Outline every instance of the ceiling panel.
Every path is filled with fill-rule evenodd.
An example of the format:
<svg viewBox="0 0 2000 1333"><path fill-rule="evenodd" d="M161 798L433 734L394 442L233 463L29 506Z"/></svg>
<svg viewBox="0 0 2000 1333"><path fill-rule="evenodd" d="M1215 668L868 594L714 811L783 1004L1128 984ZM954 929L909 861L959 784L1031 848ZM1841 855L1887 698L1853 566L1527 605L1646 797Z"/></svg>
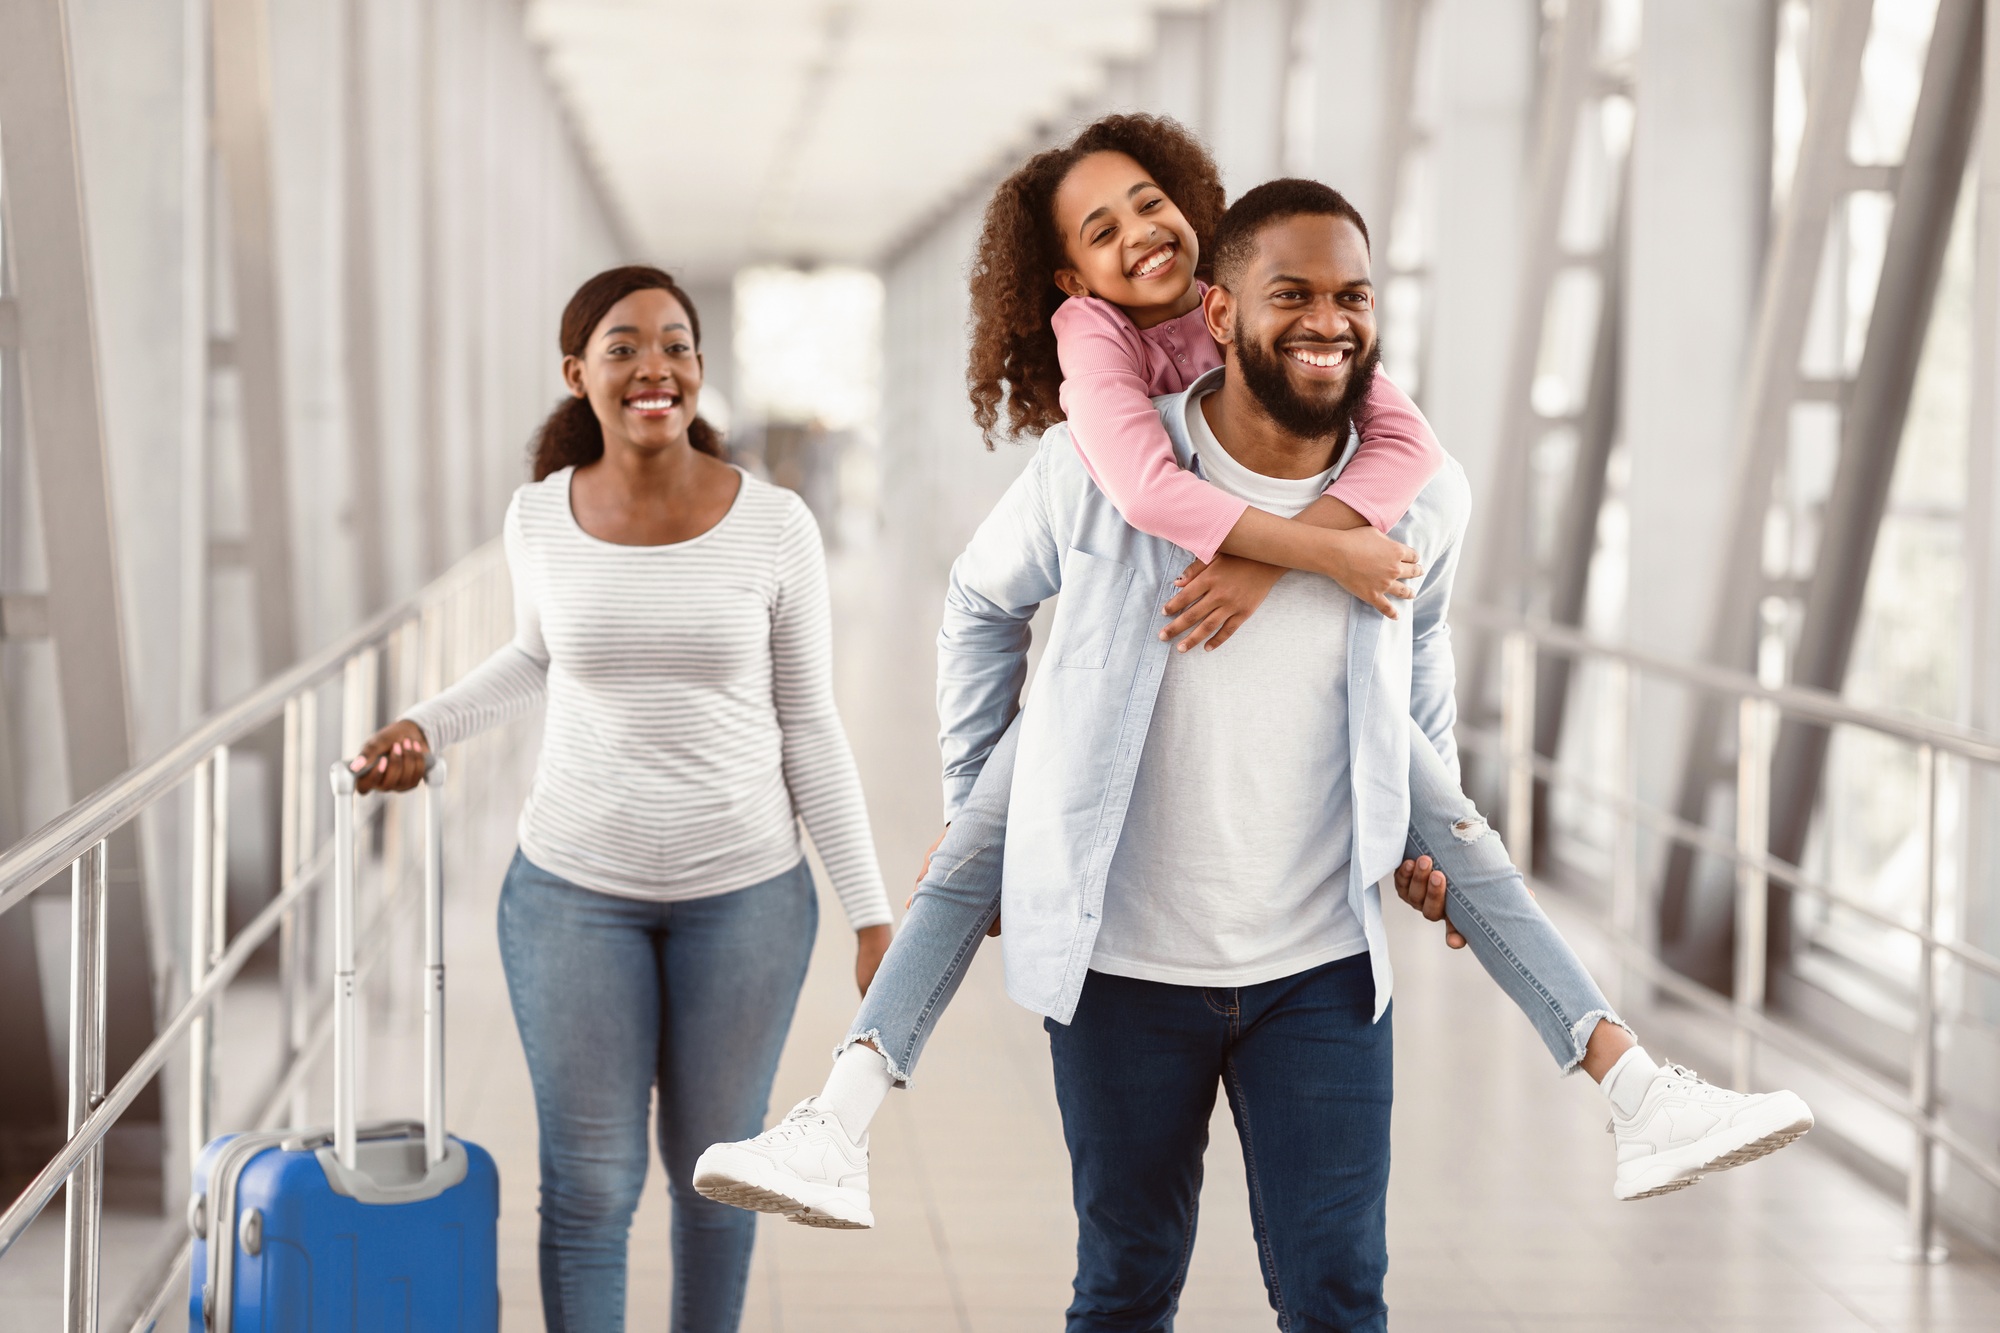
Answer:
<svg viewBox="0 0 2000 1333"><path fill-rule="evenodd" d="M951 0L532 0L528 30L545 52L549 69L634 236L659 261L696 274L721 274L755 261L867 262L934 207L1016 149L1034 124L1060 114L1099 85L1105 60L1138 55L1149 47L1155 11L1202 7L1197 0Z"/></svg>

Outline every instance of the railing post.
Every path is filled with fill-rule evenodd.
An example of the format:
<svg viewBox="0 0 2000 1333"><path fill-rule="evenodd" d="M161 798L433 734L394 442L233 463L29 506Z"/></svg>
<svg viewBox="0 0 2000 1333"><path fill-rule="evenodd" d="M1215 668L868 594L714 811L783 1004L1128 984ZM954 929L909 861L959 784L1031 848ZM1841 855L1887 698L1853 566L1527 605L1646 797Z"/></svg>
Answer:
<svg viewBox="0 0 2000 1333"><path fill-rule="evenodd" d="M213 758L200 761L193 772L188 947L189 993L198 989L206 977L211 950L212 919L211 866L216 853L214 842L213 785L210 772ZM197 1161L210 1136L212 1019L206 1011L193 1019L189 1035L188 1114L189 1162Z"/></svg>
<svg viewBox="0 0 2000 1333"><path fill-rule="evenodd" d="M1748 1091L1754 1081L1755 1041L1749 1027L1750 1018L1763 1010L1767 984L1768 876L1763 865L1769 849L1770 781L1775 728L1771 724L1771 705L1747 695L1738 701L1737 844L1734 999L1738 1019L1732 1042L1734 1088Z"/></svg>
<svg viewBox="0 0 2000 1333"><path fill-rule="evenodd" d="M1614 789L1619 799L1614 834L1610 921L1614 938L1633 946L1639 945L1639 866L1638 777L1639 725L1637 673L1629 663L1616 659L1610 663L1609 689L1618 739L1613 748L1616 770ZM1620 967L1619 1006L1629 1009L1634 1006L1637 977L1632 969Z"/></svg>
<svg viewBox="0 0 2000 1333"><path fill-rule="evenodd" d="M280 766L280 838L279 881L281 890L296 875L303 858L300 851L299 808L300 771L298 762L302 738L302 697L296 694L285 701ZM279 1048L282 1068L288 1068L297 1049L294 1035L300 985L298 948L300 914L296 908L284 914L279 927L278 969L279 973Z"/></svg>
<svg viewBox="0 0 2000 1333"><path fill-rule="evenodd" d="M1936 1115L1937 985L1936 973L1938 756L1934 747L1926 743L1918 748L1922 833L1922 864L1920 890L1920 946L1916 993L1915 1037L1910 1070L1910 1099L1926 1123L1915 1129L1907 1188L1908 1239L1901 1256L1913 1263L1940 1263L1948 1256L1945 1248L1935 1240L1936 1149L1929 1123Z"/></svg>
<svg viewBox="0 0 2000 1333"><path fill-rule="evenodd" d="M229 853L230 751L227 746L218 746L213 752L210 765L210 774L213 786L211 813L213 824L209 879L210 909L209 955L203 970L211 969L222 956L228 946L228 859ZM219 998L211 1014L220 1014Z"/></svg>
<svg viewBox="0 0 2000 1333"><path fill-rule="evenodd" d="M315 922L325 894L307 898L286 917L281 938L281 974L290 990L285 1001L287 1029L283 1040L288 1066L306 1044L311 1026L311 968ZM296 803L288 807L293 830L294 850L286 873L295 876L312 860L317 843L318 697L316 688L308 688L296 697L298 728L296 750L288 770ZM302 1082L292 1094L289 1123L302 1124L309 1120L308 1093Z"/></svg>
<svg viewBox="0 0 2000 1333"><path fill-rule="evenodd" d="M199 985L226 948L229 749L219 746L196 769L194 846L190 906L190 990ZM189 1117L190 1163L198 1158L212 1134L213 1081L212 1050L220 1006L219 1000L193 1023L190 1033Z"/></svg>
<svg viewBox="0 0 2000 1333"><path fill-rule="evenodd" d="M1533 740L1536 690L1535 641L1529 632L1518 630L1508 632L1503 642L1502 669L1502 711L1501 724L1507 758L1506 823L1505 840L1514 863L1526 874L1530 874L1534 859L1533 832L1534 768Z"/></svg>
<svg viewBox="0 0 2000 1333"><path fill-rule="evenodd" d="M106 943L106 844L100 841L72 865L68 1134L73 1139L105 1093ZM86 1154L67 1181L65 1214L64 1333L98 1333L99 1311L102 1199L104 1150L101 1141Z"/></svg>

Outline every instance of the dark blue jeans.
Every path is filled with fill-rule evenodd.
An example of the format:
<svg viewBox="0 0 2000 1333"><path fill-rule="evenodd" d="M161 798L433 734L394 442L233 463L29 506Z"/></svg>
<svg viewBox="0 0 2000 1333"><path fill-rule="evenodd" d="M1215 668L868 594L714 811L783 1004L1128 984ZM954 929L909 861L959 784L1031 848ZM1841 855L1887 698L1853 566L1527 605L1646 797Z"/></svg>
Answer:
<svg viewBox="0 0 2000 1333"><path fill-rule="evenodd" d="M585 889L537 867L517 852L503 885L499 913L500 952L534 1090L540 1133L540 1276L547 1333L613 1333L624 1328L628 1233L649 1166L649 1100L658 1086L658 1139L672 1197L673 1333L731 1333L739 1327L757 1214L703 1199L690 1184L695 1159L709 1145L760 1133L777 1063L806 971L817 924L817 900L805 862L782 876L727 894L669 904L634 900Z"/></svg>
<svg viewBox="0 0 2000 1333"><path fill-rule="evenodd" d="M1171 1329L1194 1240L1204 1154L1218 1081L1225 1088L1243 1148L1260 1261L1279 1330L1369 1333L1387 1328L1385 1203L1389 1175L1392 1056L1390 1013L1372 1023L1373 986L1368 955L1362 954L1275 981L1236 988L1201 988L1089 973L1071 1025L1046 1020L1071 1167L1079 1227L1078 1266L1068 1333L1152 1333Z"/></svg>

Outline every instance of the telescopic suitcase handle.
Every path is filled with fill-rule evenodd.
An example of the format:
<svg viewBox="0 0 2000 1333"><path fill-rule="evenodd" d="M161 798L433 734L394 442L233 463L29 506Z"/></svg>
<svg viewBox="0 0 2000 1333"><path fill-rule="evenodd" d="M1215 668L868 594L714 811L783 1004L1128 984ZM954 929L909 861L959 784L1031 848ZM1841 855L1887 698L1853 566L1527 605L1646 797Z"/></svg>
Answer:
<svg viewBox="0 0 2000 1333"><path fill-rule="evenodd" d="M339 760L330 767L335 809L334 908L334 1031L335 1081L334 1149L340 1164L351 1171L357 1168L357 1074L355 834L356 774ZM447 764L434 753L426 753L424 785L424 941L425 945L424 1030L424 1133L426 1167L438 1165L445 1158L444 987L442 896L442 793Z"/></svg>

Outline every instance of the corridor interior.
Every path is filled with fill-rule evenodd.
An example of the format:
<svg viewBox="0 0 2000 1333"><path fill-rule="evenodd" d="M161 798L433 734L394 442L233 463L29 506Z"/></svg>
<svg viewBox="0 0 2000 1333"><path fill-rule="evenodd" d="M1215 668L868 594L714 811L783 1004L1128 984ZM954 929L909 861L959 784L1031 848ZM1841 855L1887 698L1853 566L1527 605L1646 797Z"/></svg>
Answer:
<svg viewBox="0 0 2000 1333"><path fill-rule="evenodd" d="M1939 1333L2000 1327L2000 1264L1961 1244L1943 1266L1910 1265L1897 1256L1905 1225L1898 1199L1849 1169L1827 1134L1696 1188L1634 1205L1612 1201L1605 1103L1586 1082L1558 1078L1534 1033L1469 956L1449 953L1438 930L1392 902L1397 1052L1388 1297L1396 1333L1722 1333ZM1040 1021L1005 998L998 949L988 945L937 1032L911 1091L891 1094L873 1140L874 1231L820 1231L762 1217L744 1333L1007 1333L1060 1327L1076 1240L1061 1130ZM516 760L468 784L447 848L449 1126L494 1153L501 1175L500 1280L507 1333L542 1330L536 1260L536 1128L527 1075L500 972L493 913L540 721L529 716L496 747ZM833 555L838 701L859 762L891 895L901 899L937 826L939 804L931 688L938 591L882 543ZM1176 1327L1191 1333L1270 1329L1236 1133L1218 1098L1194 1255ZM851 941L836 903L823 892L820 938L771 1100L772 1117L816 1089L854 1006ZM419 1091L415 953L393 950L367 983L363 1119L413 1115ZM0 1268L0 1303L8 1330L60 1327L61 1209L49 1209L17 1248L22 1261ZM670 1322L669 1202L656 1156L632 1236L628 1328L665 1331ZM160 1237L158 1216L108 1215L105 1304L118 1309ZM1626 1005L1656 1055L1717 1068L1714 1032L1655 1007ZM266 1043L270 992L252 981L224 1013L225 1064ZM1552 913L1601 977L1614 977L1587 919L1546 893ZM315 1114L332 1105L325 1081L310 1093Z"/></svg>

